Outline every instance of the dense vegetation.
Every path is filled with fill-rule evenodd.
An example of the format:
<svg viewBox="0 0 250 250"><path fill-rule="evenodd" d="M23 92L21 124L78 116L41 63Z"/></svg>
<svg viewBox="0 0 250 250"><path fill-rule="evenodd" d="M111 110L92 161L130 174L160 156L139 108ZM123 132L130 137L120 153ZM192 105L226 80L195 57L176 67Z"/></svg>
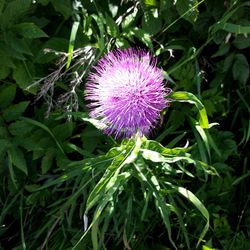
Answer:
<svg viewBox="0 0 250 250"><path fill-rule="evenodd" d="M250 1L238 0L221 1L217 0L99 0L0 0L0 193L0 249L152 249L156 250L171 249L210 249L243 250L250 249L249 171L249 153L247 144L250 138L249 71L248 55L250 46ZM102 133L97 120L89 118L84 97L86 79L91 68L101 56L114 48L140 47L148 50L158 57L158 66L164 70L167 86L173 90L171 106L164 110L161 121L148 138L115 139Z"/></svg>

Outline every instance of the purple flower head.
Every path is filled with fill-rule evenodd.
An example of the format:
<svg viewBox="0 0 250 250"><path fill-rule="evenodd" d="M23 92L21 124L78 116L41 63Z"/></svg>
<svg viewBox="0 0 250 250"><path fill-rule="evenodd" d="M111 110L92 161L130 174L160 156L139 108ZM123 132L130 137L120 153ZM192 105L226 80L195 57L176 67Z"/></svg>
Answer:
<svg viewBox="0 0 250 250"><path fill-rule="evenodd" d="M164 78L162 70L156 67L156 59L152 57L150 53L140 49L129 48L124 50L118 49L114 51L110 52L98 61L97 65L93 67L95 72L90 74L86 86L86 99L91 103L87 106L90 108L90 116L99 120L108 127L103 130L108 134L114 134L116 138L120 136L131 137L138 133L141 135L147 135L151 129L156 125L160 117L160 113L168 104L168 100L164 99L169 93L171 89L165 89L163 85Z"/></svg>

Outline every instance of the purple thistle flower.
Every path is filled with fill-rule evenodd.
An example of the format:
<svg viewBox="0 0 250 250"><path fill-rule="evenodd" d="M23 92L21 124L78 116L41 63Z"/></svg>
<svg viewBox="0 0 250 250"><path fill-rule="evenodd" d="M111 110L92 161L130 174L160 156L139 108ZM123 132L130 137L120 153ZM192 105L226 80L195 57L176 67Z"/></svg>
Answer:
<svg viewBox="0 0 250 250"><path fill-rule="evenodd" d="M90 116L99 120L108 127L102 129L108 134L113 134L117 137L120 136L131 137L138 133L140 136L147 135L150 131L157 123L160 117L160 113L168 104L169 100L164 98L172 91L164 88L163 83L164 78L162 70L156 67L157 60L144 50L130 48L124 50L118 49L114 51L110 52L98 61L97 65L93 67L95 71L89 75L86 85L86 99L91 103L87 105L90 109Z"/></svg>

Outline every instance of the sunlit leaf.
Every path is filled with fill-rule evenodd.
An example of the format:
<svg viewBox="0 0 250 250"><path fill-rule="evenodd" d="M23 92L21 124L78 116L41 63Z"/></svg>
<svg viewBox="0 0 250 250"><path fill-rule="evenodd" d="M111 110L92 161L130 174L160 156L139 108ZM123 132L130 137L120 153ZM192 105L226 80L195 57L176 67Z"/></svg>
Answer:
<svg viewBox="0 0 250 250"><path fill-rule="evenodd" d="M201 102L196 96L191 93L186 92L182 92L178 91L180 92L174 92L167 98L172 98L173 101L183 102L187 102L195 105L199 111L199 122L201 127L204 128L208 128L209 126L207 115L204 105Z"/></svg>

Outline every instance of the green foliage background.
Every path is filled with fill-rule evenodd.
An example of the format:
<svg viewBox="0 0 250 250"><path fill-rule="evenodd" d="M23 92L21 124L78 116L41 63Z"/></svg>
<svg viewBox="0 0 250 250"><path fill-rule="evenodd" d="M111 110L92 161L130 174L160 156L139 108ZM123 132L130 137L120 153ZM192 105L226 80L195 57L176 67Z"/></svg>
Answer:
<svg viewBox="0 0 250 250"><path fill-rule="evenodd" d="M122 0L59 0L0 0L0 206L0 249L186 249L208 249L244 250L250 248L250 217L248 185L250 176L248 143L250 136L249 75L250 21L250 1L236 0L220 1L216 0ZM88 117L84 101L84 83L91 66L103 55L113 48L143 47L158 57L158 66L164 70L167 85L174 90L173 97L176 101L163 113L161 123L149 138L115 141L98 130L98 122ZM205 112L209 115L209 129L204 126Z"/></svg>

